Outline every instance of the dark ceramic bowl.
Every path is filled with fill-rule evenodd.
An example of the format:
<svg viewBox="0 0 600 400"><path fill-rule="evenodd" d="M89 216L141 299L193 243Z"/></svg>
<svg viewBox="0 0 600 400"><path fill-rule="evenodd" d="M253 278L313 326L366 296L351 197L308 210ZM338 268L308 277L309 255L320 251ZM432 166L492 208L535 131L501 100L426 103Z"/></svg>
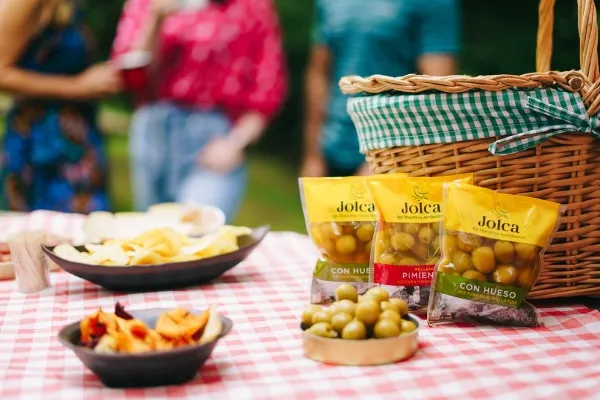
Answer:
<svg viewBox="0 0 600 400"><path fill-rule="evenodd" d="M80 345L80 322L73 323L64 327L60 332L58 337L60 342L73 351L86 367L96 374L103 384L109 387L143 387L173 385L180 384L193 379L202 365L206 362L219 340L229 333L233 325L232 321L226 317L220 316L223 327L222 332L216 340L210 343L186 346L170 350L136 354L101 354ZM128 311L134 317L144 321L149 327L153 327L160 314L171 309L146 309L148 310ZM197 315L199 311L189 310Z"/></svg>
<svg viewBox="0 0 600 400"><path fill-rule="evenodd" d="M269 230L269 226L263 226L253 230L252 234L238 238L239 250L234 252L205 259L148 266L107 266L93 265L70 261L60 258L53 251L55 247L42 246L45 253L61 268L74 275L111 290L128 292L165 290L205 283L209 282L218 277L244 260L266 236ZM81 246L77 250L85 251L85 247Z"/></svg>

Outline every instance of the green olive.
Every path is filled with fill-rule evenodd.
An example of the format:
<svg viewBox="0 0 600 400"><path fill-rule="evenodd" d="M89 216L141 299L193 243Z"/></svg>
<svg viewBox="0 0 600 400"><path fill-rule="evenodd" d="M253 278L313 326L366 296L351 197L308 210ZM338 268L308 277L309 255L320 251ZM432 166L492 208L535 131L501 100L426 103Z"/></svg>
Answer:
<svg viewBox="0 0 600 400"><path fill-rule="evenodd" d="M301 320L302 324L308 326L312 325L312 319L313 315L317 312L322 311L321 307L317 305L306 305L301 315Z"/></svg>
<svg viewBox="0 0 600 400"><path fill-rule="evenodd" d="M467 279L476 280L480 281L487 282L487 280L486 275L478 271L472 270L470 270L463 273L462 277Z"/></svg>
<svg viewBox="0 0 600 400"><path fill-rule="evenodd" d="M442 240L442 251L444 256L447 257L452 257L458 248L458 240L456 236L448 235L444 235L443 239Z"/></svg>
<svg viewBox="0 0 600 400"><path fill-rule="evenodd" d="M387 247L391 247L391 237L390 233L386 230L377 230L379 231L375 232L374 237L375 241L376 241Z"/></svg>
<svg viewBox="0 0 600 400"><path fill-rule="evenodd" d="M433 229L435 233L439 235L439 234L441 230L441 222L436 222L438 223L432 223L432 229Z"/></svg>
<svg viewBox="0 0 600 400"><path fill-rule="evenodd" d="M430 226L426 226L422 228L421 228L418 234L419 239L422 243L427 244L431 243L435 238L436 237L435 233L432 228L428 227Z"/></svg>
<svg viewBox="0 0 600 400"><path fill-rule="evenodd" d="M494 250L490 247L486 246L482 246L475 249L471 254L472 262L476 269L482 273L486 274L494 270L495 266L495 255Z"/></svg>
<svg viewBox="0 0 600 400"><path fill-rule="evenodd" d="M374 234L374 226L371 224L362 224L356 231L356 235L358 239L364 242L368 242L372 241Z"/></svg>
<svg viewBox="0 0 600 400"><path fill-rule="evenodd" d="M322 311L316 311L312 316L311 321L312 325L322 322L329 323L331 317L330 313L324 310L320 310Z"/></svg>
<svg viewBox="0 0 600 400"><path fill-rule="evenodd" d="M387 252L389 253L384 253L378 256L377 258L377 262L382 264L395 265L395 260L396 260L395 255L396 254L392 253Z"/></svg>
<svg viewBox="0 0 600 400"><path fill-rule="evenodd" d="M338 312L342 312L350 314L352 316L356 315L355 314L356 307L356 303L352 301L349 299L344 299L339 301L335 304L337 304L336 311Z"/></svg>
<svg viewBox="0 0 600 400"><path fill-rule="evenodd" d="M372 241L370 241L365 243L365 252L367 255L371 255L372 249Z"/></svg>
<svg viewBox="0 0 600 400"><path fill-rule="evenodd" d="M363 340L367 338L367 332L366 327L364 323L358 320L352 320L346 325L342 331L342 339L349 340Z"/></svg>
<svg viewBox="0 0 600 400"><path fill-rule="evenodd" d="M440 259L440 257L439 256L435 256L427 260L426 261L426 265L436 265Z"/></svg>
<svg viewBox="0 0 600 400"><path fill-rule="evenodd" d="M514 255L515 251L512 243L507 241L497 241L494 245L494 250L495 256L499 263L506 264L511 263L514 259Z"/></svg>
<svg viewBox="0 0 600 400"><path fill-rule="evenodd" d="M316 336L328 338L336 338L337 334L332 328L330 324L324 322L320 322L313 325L308 329L307 328L306 332Z"/></svg>
<svg viewBox="0 0 600 400"><path fill-rule="evenodd" d="M417 325L412 321L406 320L407 319L403 319L401 323L401 330L403 334L409 333L417 329Z"/></svg>
<svg viewBox="0 0 600 400"><path fill-rule="evenodd" d="M461 250L457 250L454 254L452 258L452 262L456 271L462 274L468 270L472 268L472 260L469 254Z"/></svg>
<svg viewBox="0 0 600 400"><path fill-rule="evenodd" d="M355 237L350 235L344 235L339 238L336 243L336 250L341 254L351 254L355 252L357 245Z"/></svg>
<svg viewBox="0 0 600 400"><path fill-rule="evenodd" d="M522 260L526 261L530 261L534 259L538 253L535 245L528 244L522 243L516 243L514 246L516 252L518 257Z"/></svg>
<svg viewBox="0 0 600 400"><path fill-rule="evenodd" d="M335 293L335 297L338 302L342 300L347 299L353 302L357 302L358 294L356 287L348 283L342 283L336 288Z"/></svg>
<svg viewBox="0 0 600 400"><path fill-rule="evenodd" d="M408 266L414 266L422 264L417 260L415 258L409 257L403 257L398 260L397 265Z"/></svg>
<svg viewBox="0 0 600 400"><path fill-rule="evenodd" d="M389 309L395 311L399 313L399 311L400 311L398 307L389 301L383 301L382 303L381 301L380 307L382 312Z"/></svg>
<svg viewBox="0 0 600 400"><path fill-rule="evenodd" d="M408 305L404 300L396 298L392 298L388 301L392 304L396 306L399 312L402 317L407 315L409 309Z"/></svg>
<svg viewBox="0 0 600 400"><path fill-rule="evenodd" d="M324 310L327 312L331 315L333 315L339 312L338 308L339 306L339 301L338 303L337 301L333 303L328 307Z"/></svg>
<svg viewBox="0 0 600 400"><path fill-rule="evenodd" d="M323 243L323 247L325 251L329 254L335 253L336 249L336 241L331 239L326 239Z"/></svg>
<svg viewBox="0 0 600 400"><path fill-rule="evenodd" d="M518 273L516 280L516 285L526 290L530 290L533 285L534 281L534 269L529 267L527 268L522 268Z"/></svg>
<svg viewBox="0 0 600 400"><path fill-rule="evenodd" d="M391 245L395 250L400 251L407 251L411 249L415 245L415 241L414 237L406 233L402 232L396 232L391 238Z"/></svg>
<svg viewBox="0 0 600 400"><path fill-rule="evenodd" d="M414 236L418 234L421 228L421 224L409 223L405 224L403 224L403 231L408 234Z"/></svg>
<svg viewBox="0 0 600 400"><path fill-rule="evenodd" d="M455 270L453 264L440 263L437 268L439 272L441 272L447 274L454 274Z"/></svg>
<svg viewBox="0 0 600 400"><path fill-rule="evenodd" d="M501 284L508 285L512 285L516 279L518 274L518 270L514 266L510 265L500 265L493 271L492 276L493 281Z"/></svg>
<svg viewBox="0 0 600 400"><path fill-rule="evenodd" d="M371 299L357 303L355 315L356 319L362 322L367 325L372 325L378 320L380 312L380 308L379 303Z"/></svg>
<svg viewBox="0 0 600 400"><path fill-rule="evenodd" d="M422 260L429 258L429 247L425 244L421 243L417 243L413 248L412 250L415 255Z"/></svg>
<svg viewBox="0 0 600 400"><path fill-rule="evenodd" d="M326 223L322 224L320 228L322 233L323 237L331 239L334 239L342 235L342 231L340 228L337 224L332 222L333 223Z"/></svg>
<svg viewBox="0 0 600 400"><path fill-rule="evenodd" d="M332 316L330 324L333 329L339 334L341 334L344 328L353 318L350 314L342 312L338 312Z"/></svg>
<svg viewBox="0 0 600 400"><path fill-rule="evenodd" d="M470 252L474 250L481 245L481 238L478 236L461 232L459 232L457 245L459 249L466 252Z"/></svg>
<svg viewBox="0 0 600 400"><path fill-rule="evenodd" d="M385 319L392 320L397 324L400 325L402 321L402 318L399 312L396 311L391 309L387 309L383 311L382 311L379 317L379 320Z"/></svg>
<svg viewBox="0 0 600 400"><path fill-rule="evenodd" d="M389 300L389 294L386 289L385 289L381 287L373 287L366 292L366 295L369 296L378 303Z"/></svg>
<svg viewBox="0 0 600 400"><path fill-rule="evenodd" d="M380 319L375 325L373 330L375 338L382 338L395 337L400 334L400 328L398 324L394 320L388 319Z"/></svg>

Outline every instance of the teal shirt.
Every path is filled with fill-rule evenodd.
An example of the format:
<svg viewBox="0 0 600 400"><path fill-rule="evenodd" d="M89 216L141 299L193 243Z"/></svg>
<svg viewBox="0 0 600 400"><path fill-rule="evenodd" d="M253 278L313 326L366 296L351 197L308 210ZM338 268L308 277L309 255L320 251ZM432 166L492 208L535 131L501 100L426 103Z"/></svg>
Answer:
<svg viewBox="0 0 600 400"><path fill-rule="evenodd" d="M314 41L316 45L326 46L332 54L332 66L328 110L321 137L323 152L329 164L338 168L351 170L359 167L364 161L364 156L360 154L355 128L346 110L347 97L341 93L338 83L343 76L352 75L367 76L375 74L398 76L416 72L416 63L420 56L429 53L455 54L459 49L459 9L457 0L316 0L316 23L314 31Z"/></svg>

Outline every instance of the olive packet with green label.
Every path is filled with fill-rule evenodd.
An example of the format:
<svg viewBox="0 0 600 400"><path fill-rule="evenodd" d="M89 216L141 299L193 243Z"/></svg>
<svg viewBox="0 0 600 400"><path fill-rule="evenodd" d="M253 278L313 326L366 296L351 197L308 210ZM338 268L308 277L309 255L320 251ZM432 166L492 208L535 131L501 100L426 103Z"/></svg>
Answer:
<svg viewBox="0 0 600 400"><path fill-rule="evenodd" d="M541 321L536 308L524 300L539 276L543 265L543 255L559 225L560 216L565 210L559 204L529 197L497 193L488 189L457 183L446 183L444 187L442 210L444 217L440 230L441 256L434 270L428 309L428 325L467 320L481 323L528 327L541 326Z"/></svg>
<svg viewBox="0 0 600 400"><path fill-rule="evenodd" d="M342 178L300 178L299 183L303 209L308 233L312 241L319 251L319 256L312 275L310 302L314 304L329 304L335 300L335 291L340 283L349 283L356 287L359 294L365 293L369 289L370 257L375 227L375 214L374 205L364 177L344 177Z"/></svg>

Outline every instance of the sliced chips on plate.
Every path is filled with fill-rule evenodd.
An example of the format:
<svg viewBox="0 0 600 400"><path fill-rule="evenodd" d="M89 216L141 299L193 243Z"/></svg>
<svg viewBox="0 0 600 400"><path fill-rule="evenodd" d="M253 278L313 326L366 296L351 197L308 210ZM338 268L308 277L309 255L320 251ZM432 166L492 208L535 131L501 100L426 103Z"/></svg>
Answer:
<svg viewBox="0 0 600 400"><path fill-rule="evenodd" d="M252 233L251 229L244 227L224 226L215 233L199 238L192 238L177 232L171 228L150 229L132 239L116 239L108 240L101 244L85 244L85 252L79 251L71 245L63 244L55 247L54 251L57 256L70 261L95 265L116 266L153 265L194 260L212 257L236 251L239 249L238 238Z"/></svg>

